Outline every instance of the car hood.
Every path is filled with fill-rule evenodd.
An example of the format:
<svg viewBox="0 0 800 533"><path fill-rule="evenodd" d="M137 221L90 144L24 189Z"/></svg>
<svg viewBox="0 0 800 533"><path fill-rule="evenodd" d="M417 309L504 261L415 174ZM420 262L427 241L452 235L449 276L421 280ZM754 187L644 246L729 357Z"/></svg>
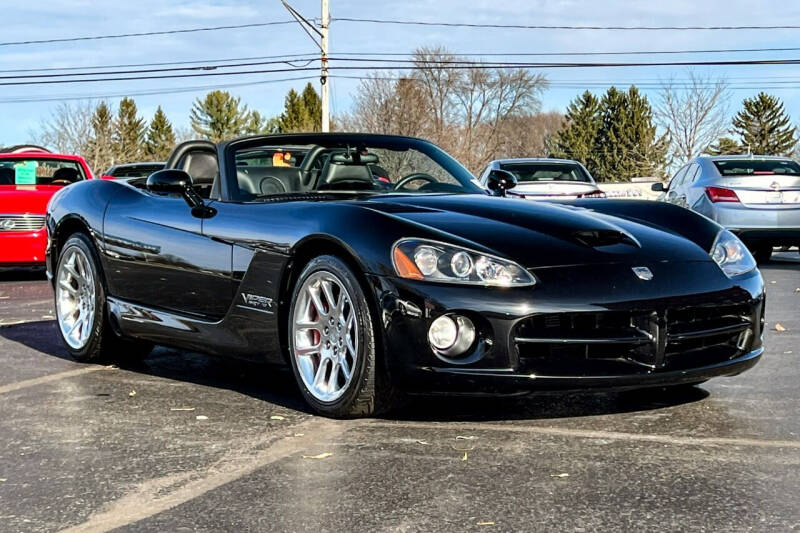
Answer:
<svg viewBox="0 0 800 533"><path fill-rule="evenodd" d="M536 268L579 264L622 263L637 266L660 262L683 261L711 261L708 252L695 243L680 235L641 221L598 213L585 208L546 202L530 202L525 200L476 195L429 195L424 196L378 197L364 203L370 208L421 226L419 234L410 234L406 237L424 236L425 230L431 231L430 237L448 241L510 258L527 268Z"/></svg>
<svg viewBox="0 0 800 533"><path fill-rule="evenodd" d="M63 188L62 186L42 185L0 185L0 213L11 214L39 214L44 215L49 201L56 192Z"/></svg>

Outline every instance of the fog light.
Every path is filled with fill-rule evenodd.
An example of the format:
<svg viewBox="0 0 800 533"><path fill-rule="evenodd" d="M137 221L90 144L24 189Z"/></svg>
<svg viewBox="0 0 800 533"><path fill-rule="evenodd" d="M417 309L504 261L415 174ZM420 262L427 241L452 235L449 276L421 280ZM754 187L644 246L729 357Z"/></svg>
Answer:
<svg viewBox="0 0 800 533"><path fill-rule="evenodd" d="M441 351L446 350L454 345L456 341L458 333L458 328L455 321L449 317L443 315L434 320L429 330L428 337L429 341L433 347Z"/></svg>
<svg viewBox="0 0 800 533"><path fill-rule="evenodd" d="M429 330L428 337L430 343L433 348L443 355L450 357L460 355L469 350L475 340L476 334L475 327L471 320L463 316L449 316L443 315L434 320Z"/></svg>

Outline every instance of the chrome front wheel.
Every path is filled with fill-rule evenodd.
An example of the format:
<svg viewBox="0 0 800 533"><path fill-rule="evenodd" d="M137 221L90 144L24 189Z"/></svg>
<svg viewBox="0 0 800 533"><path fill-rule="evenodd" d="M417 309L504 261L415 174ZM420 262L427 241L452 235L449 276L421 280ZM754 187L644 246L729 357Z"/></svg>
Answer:
<svg viewBox="0 0 800 533"><path fill-rule="evenodd" d="M359 356L359 335L357 315L352 296L341 279L331 271L319 270L307 277L298 290L292 320L293 358L300 377L308 392L318 401L327 403L337 401L350 386Z"/></svg>
<svg viewBox="0 0 800 533"><path fill-rule="evenodd" d="M96 293L95 276L91 261L85 252L80 247L74 246L65 251L65 255L60 262L56 277L56 313L59 326L63 339L71 349L82 350L89 342L96 318Z"/></svg>

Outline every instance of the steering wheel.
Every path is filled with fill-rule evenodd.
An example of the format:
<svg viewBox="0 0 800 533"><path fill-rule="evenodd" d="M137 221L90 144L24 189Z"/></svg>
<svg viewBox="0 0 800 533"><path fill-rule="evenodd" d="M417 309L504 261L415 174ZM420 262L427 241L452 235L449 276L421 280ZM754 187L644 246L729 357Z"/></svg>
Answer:
<svg viewBox="0 0 800 533"><path fill-rule="evenodd" d="M407 184L417 180L424 180L430 183L438 183L438 181L433 177L426 173L420 172L416 172L406 176L396 183L394 187L395 191L402 189Z"/></svg>
<svg viewBox="0 0 800 533"><path fill-rule="evenodd" d="M54 180L49 184L54 185L70 185L74 182L64 179L60 179L58 180Z"/></svg>

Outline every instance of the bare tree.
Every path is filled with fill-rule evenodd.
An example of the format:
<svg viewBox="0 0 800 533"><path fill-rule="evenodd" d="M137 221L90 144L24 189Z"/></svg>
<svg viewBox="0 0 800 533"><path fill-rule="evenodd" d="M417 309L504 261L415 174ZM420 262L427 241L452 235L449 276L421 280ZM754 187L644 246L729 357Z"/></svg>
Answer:
<svg viewBox="0 0 800 533"><path fill-rule="evenodd" d="M565 126L565 120L564 115L555 111L521 115L509 118L505 123L501 132L499 148L497 154L497 158L532 157L546 157L550 155L550 138Z"/></svg>
<svg viewBox="0 0 800 533"><path fill-rule="evenodd" d="M342 120L343 128L426 137L439 144L465 163L470 170L477 172L496 155L502 145L508 123L514 118L529 115L538 110L540 96L547 84L544 77L523 69L514 70L473 68L468 61L453 55L442 48L423 48L414 52L414 68L400 79L392 78L385 74L378 74L362 82L355 95L353 112Z"/></svg>
<svg viewBox="0 0 800 533"><path fill-rule="evenodd" d="M673 79L663 82L655 109L655 117L658 123L666 132L670 141L670 156L682 163L701 153L727 131L728 125L728 105L730 97L727 80L723 79L715 79L689 71L687 81L678 83Z"/></svg>
<svg viewBox="0 0 800 533"><path fill-rule="evenodd" d="M86 144L92 133L92 119L96 105L90 101L84 101L74 104L63 102L56 107L49 117L41 122L38 129L29 133L34 143L43 146L60 153L79 154L85 150Z"/></svg>

